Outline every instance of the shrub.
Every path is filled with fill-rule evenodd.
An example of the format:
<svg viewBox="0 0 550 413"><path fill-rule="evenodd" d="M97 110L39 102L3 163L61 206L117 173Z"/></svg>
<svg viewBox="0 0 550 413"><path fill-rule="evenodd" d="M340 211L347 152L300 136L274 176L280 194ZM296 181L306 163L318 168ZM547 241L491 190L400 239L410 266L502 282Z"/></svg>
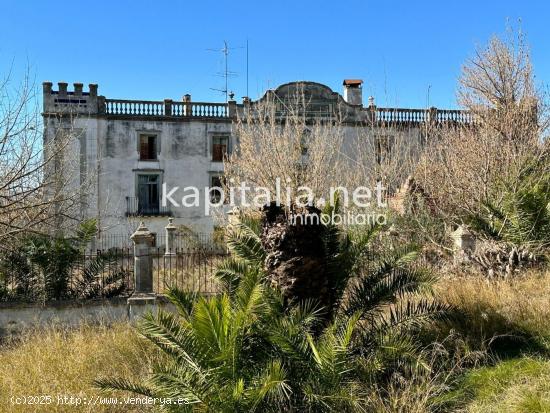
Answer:
<svg viewBox="0 0 550 413"><path fill-rule="evenodd" d="M471 224L483 234L498 241L503 241L518 246L530 248L540 251L550 247L550 173L540 166L539 161L532 160L531 164L527 164L525 172L521 175L516 188L512 190L508 188L503 188L500 202L489 201L484 203L484 208L481 212L470 217ZM545 158L542 162L548 162Z"/></svg>
<svg viewBox="0 0 550 413"><path fill-rule="evenodd" d="M0 297L6 300L44 301L74 298L91 298L101 296L113 296L121 293L125 287L123 280L127 274L116 266L117 258L116 251L100 253L88 260L83 259L86 246L96 231L95 220L81 222L74 237L51 236L34 234L23 238L18 246L0 254L0 275L3 280L3 289L0 293ZM104 273L109 268L108 274Z"/></svg>
<svg viewBox="0 0 550 413"><path fill-rule="evenodd" d="M177 315L160 310L157 315L149 314L139 324L139 332L163 351L170 360L157 366L146 381L136 382L123 378L102 378L96 383L103 388L123 390L154 397L180 397L190 402L180 411L217 411L221 412L282 411L362 411L369 403L369 385L388 379L396 371L407 372L407 367L419 362L420 356L415 335L419 328L434 319L444 318L448 310L446 306L417 297L418 293L428 289L433 279L431 275L410 265L417 253L406 248L388 252L366 266L366 248L375 231L371 228L365 232L343 233L332 227L325 228L325 249L336 294L331 301L333 308L321 308L315 300L286 299L268 283L263 264L266 254L258 234L247 225L239 225L227 238L232 257L219 267L217 275L224 287L224 292L211 298L193 297L173 289L168 296L178 309Z"/></svg>

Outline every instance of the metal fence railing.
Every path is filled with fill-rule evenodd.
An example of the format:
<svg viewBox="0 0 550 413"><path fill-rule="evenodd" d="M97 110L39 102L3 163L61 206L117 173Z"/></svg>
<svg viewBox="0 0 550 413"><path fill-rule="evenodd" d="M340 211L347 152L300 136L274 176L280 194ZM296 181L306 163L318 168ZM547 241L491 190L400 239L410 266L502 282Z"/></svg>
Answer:
<svg viewBox="0 0 550 413"><path fill-rule="evenodd" d="M134 247L129 245L127 237L120 235L96 241L96 245L101 245L104 249L88 250L69 257L60 253L45 258L39 254L34 253L32 257L15 251L9 255L0 255L0 301L18 301L35 302L72 299L86 299L130 295L135 288L134 272L141 273L135 266ZM167 250L164 236L157 236L154 245L145 244L145 251L149 253L151 267L147 264L148 281L152 279L153 294L165 294L172 286L187 292L203 294L214 294L220 290L215 274L220 263L229 256L226 245L221 241L217 241L210 236L176 235L172 248ZM380 261L381 251L374 251L369 249L366 253L362 275L377 271L377 265L384 264L384 260ZM412 268L420 268L430 263L422 256L412 264ZM119 246L113 245L120 240ZM397 273L403 269L396 268Z"/></svg>
<svg viewBox="0 0 550 413"><path fill-rule="evenodd" d="M73 299L86 299L126 295L130 295L135 288L134 271L134 249L133 242L128 234L107 234L100 237L95 237L83 251L72 251L70 255L52 251L44 251L44 257L30 257L16 251L7 255L0 255L0 301L40 302ZM223 241L216 241L209 234L184 234L175 236L172 250L166 251L166 235L160 234L155 237L149 249L153 266L153 292L159 294L165 293L169 287L176 287L188 292L213 293L217 291L214 275L216 266L228 255Z"/></svg>
<svg viewBox="0 0 550 413"><path fill-rule="evenodd" d="M40 302L73 299L87 299L125 295L130 295L134 287L134 259L133 250L129 248L112 248L108 250L87 251L80 253L63 254L30 258L14 252L0 258L0 301Z"/></svg>
<svg viewBox="0 0 550 413"><path fill-rule="evenodd" d="M211 246L191 249L187 248L175 248L167 252L165 248L156 247L152 249L153 276L153 291L158 294L163 294L170 288L174 287L187 292L192 292L204 294L210 294L218 292L218 286L215 277L215 272L218 265L229 255L225 249L217 248Z"/></svg>

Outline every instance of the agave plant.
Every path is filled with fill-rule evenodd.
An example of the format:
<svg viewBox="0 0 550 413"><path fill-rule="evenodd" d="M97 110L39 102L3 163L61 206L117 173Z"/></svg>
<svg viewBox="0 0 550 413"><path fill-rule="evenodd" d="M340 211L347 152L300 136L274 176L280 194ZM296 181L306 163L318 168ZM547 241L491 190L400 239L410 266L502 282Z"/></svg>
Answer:
<svg viewBox="0 0 550 413"><path fill-rule="evenodd" d="M263 247L259 225L239 224L228 235L227 243L232 254L218 269L216 274L222 286L221 294L209 298L192 296L177 290L170 290L168 296L177 309L177 315L160 309L156 315L149 312L138 325L140 333L155 344L166 355L146 380L136 384L123 378L104 378L96 381L101 388L123 390L151 397L185 400L183 405L162 405L163 410L177 412L278 412L285 411L338 412L367 411L369 403L368 393L374 383L379 383L396 371L411 363L421 365L415 334L419 327L432 320L446 317L448 308L433 301L418 298L418 293L428 289L433 277L428 273L411 265L417 254L413 249L395 249L374 259L366 250L377 228L351 232L327 225L323 231L323 247L331 288L329 300L320 301L310 298L288 297L271 283L265 262L268 253ZM322 307L319 302L330 302L331 308Z"/></svg>

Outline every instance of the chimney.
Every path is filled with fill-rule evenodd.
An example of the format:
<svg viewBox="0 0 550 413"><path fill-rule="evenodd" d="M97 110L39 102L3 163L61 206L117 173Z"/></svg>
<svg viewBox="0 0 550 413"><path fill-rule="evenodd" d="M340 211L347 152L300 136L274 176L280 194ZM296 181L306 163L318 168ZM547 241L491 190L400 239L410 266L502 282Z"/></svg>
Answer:
<svg viewBox="0 0 550 413"><path fill-rule="evenodd" d="M344 99L348 104L353 105L362 105L362 85L363 81L359 79L346 79L343 81L344 89Z"/></svg>
<svg viewBox="0 0 550 413"><path fill-rule="evenodd" d="M46 81L47 82L43 82L43 93L44 95L48 95L51 94L52 90L52 82Z"/></svg>

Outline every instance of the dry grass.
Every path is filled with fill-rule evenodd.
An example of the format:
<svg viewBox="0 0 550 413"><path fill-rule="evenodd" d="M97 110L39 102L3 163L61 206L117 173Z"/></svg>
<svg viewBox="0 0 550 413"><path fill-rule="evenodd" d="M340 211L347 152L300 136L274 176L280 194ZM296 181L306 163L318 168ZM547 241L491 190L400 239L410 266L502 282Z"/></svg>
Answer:
<svg viewBox="0 0 550 413"><path fill-rule="evenodd" d="M55 329L29 332L15 341L4 344L0 349L0 410L6 412L139 412L146 411L143 406L133 408L129 406L92 406L56 405L56 395L65 395L92 398L98 396L108 397L114 395L94 388L92 381L100 376L122 376L130 378L143 377L151 364L155 353L147 342L137 339L135 331L128 324L119 324L111 326L84 326L77 330L70 331ZM52 405L14 405L10 403L10 396L38 396L49 395L55 397ZM121 398L120 392L117 396Z"/></svg>
<svg viewBox="0 0 550 413"><path fill-rule="evenodd" d="M464 373L452 398L462 407L456 411L474 413L535 413L550 412L550 362L548 358L550 347L550 269L526 272L523 276L506 279L489 280L482 277L464 277L443 279L436 286L436 292L440 298L458 308L465 316L463 320L458 322L454 327L464 338L470 349L490 349L497 358L494 365L475 369ZM498 361L500 357L514 357L511 359Z"/></svg>
<svg viewBox="0 0 550 413"><path fill-rule="evenodd" d="M509 279L497 279L491 280L481 277L471 277L449 278L441 280L436 286L436 293L438 297L456 307L466 315L465 327L472 338L476 333L480 339L490 340L493 335L517 334L530 337L544 347L550 349L550 269L529 272L522 276Z"/></svg>

